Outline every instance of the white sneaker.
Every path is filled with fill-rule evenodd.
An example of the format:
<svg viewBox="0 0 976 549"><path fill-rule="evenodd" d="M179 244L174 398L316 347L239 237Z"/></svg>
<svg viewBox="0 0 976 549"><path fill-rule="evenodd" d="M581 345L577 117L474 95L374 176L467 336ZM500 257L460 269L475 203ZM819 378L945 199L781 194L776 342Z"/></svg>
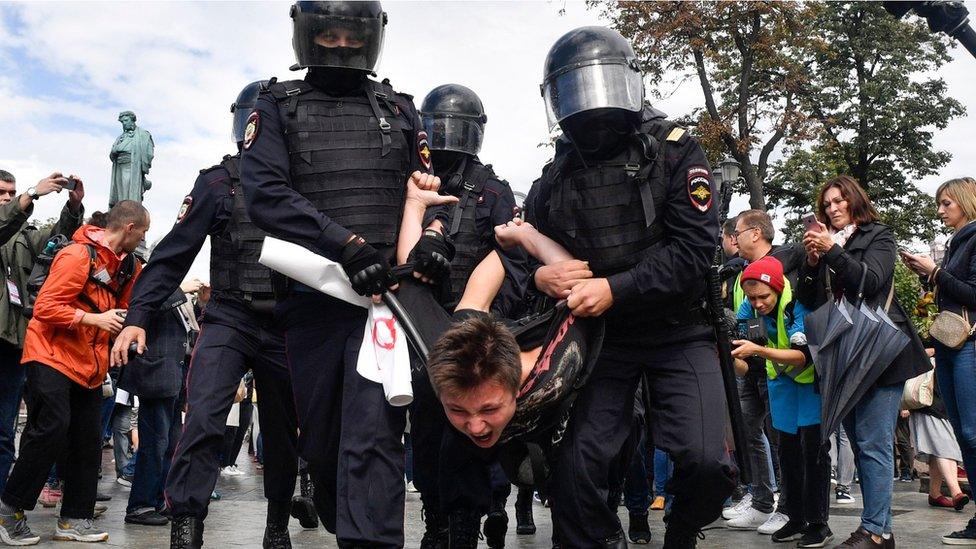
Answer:
<svg viewBox="0 0 976 549"><path fill-rule="evenodd" d="M221 476L227 476L225 477L236 476L240 476L245 474L236 467L238 466L228 466L221 469Z"/></svg>
<svg viewBox="0 0 976 549"><path fill-rule="evenodd" d="M722 513L722 517L727 520L734 519L751 507L752 499L752 495L747 493L738 503L731 507L724 509Z"/></svg>
<svg viewBox="0 0 976 549"><path fill-rule="evenodd" d="M754 530L765 524L767 520L771 517L772 513L766 513L759 511L752 507L750 507L733 519L727 521L725 526L731 529Z"/></svg>
<svg viewBox="0 0 976 549"><path fill-rule="evenodd" d="M418 491L413 482L411 481L406 484L406 492L411 493L417 493Z"/></svg>
<svg viewBox="0 0 976 549"><path fill-rule="evenodd" d="M767 535L771 535L786 525L789 519L785 514L778 512L774 512L769 517L757 530L759 534Z"/></svg>

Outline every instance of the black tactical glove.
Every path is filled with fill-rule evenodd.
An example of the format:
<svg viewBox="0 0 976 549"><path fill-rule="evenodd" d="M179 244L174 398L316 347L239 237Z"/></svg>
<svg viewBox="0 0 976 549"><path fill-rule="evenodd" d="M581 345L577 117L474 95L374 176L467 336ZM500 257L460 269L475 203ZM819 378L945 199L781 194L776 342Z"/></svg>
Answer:
<svg viewBox="0 0 976 549"><path fill-rule="evenodd" d="M449 274L452 260L455 254L455 248L452 242L439 232L428 228L410 253L414 260L414 271L434 282Z"/></svg>
<svg viewBox="0 0 976 549"><path fill-rule="evenodd" d="M374 248L359 236L354 236L352 240L343 247L341 257L341 263L350 280L352 287L357 294L365 296L382 294L390 287L396 285L397 281L391 270L388 261Z"/></svg>

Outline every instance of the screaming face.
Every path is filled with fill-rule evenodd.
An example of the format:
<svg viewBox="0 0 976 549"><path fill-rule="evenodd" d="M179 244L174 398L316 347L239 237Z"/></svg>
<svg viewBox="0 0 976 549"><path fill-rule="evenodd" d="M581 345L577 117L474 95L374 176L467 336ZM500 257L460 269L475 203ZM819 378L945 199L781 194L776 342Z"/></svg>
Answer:
<svg viewBox="0 0 976 549"><path fill-rule="evenodd" d="M453 427L467 436L479 447L486 448L493 446L498 440L506 426L514 415L516 404L515 394L496 383L486 383L471 390L454 394L441 394L440 398L448 418Z"/></svg>

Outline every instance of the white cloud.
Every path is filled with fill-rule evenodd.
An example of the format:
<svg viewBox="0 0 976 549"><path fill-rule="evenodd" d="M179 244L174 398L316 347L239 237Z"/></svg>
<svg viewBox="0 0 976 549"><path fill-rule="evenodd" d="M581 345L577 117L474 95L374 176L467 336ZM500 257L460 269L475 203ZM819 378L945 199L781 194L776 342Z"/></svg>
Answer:
<svg viewBox="0 0 976 549"><path fill-rule="evenodd" d="M88 212L106 207L110 172L108 153L120 129L115 117L120 110L135 110L141 126L153 133L157 147L150 179L155 183L145 200L155 220L148 239L154 242L169 229L184 194L190 189L199 169L212 165L234 148L229 138L231 121L229 106L245 83L274 75L282 79L301 77L286 70L293 60L288 2L200 3L166 2L111 2L0 4L0 120L0 167L15 173L23 189L55 169L79 174L86 182ZM538 89L545 55L556 38L574 27L601 23L596 11L588 10L582 2L387 2L383 4L390 17L379 75L390 80L397 89L413 94L418 105L429 89L446 82L458 82L476 90L486 105L489 120L482 157L518 190L526 191L552 150L536 146L547 139L545 115ZM954 153L954 160L945 173L976 173L971 151L973 123L962 118L936 137L936 144ZM952 95L971 105L976 99L971 70L976 61L957 51L957 60L945 70ZM682 114L701 102L701 91L695 80L683 83L677 92L658 106L673 115ZM40 219L55 215L64 201L59 197L41 199L36 214ZM207 258L203 253L191 272L206 278ZM924 181L923 188L930 191L937 182Z"/></svg>

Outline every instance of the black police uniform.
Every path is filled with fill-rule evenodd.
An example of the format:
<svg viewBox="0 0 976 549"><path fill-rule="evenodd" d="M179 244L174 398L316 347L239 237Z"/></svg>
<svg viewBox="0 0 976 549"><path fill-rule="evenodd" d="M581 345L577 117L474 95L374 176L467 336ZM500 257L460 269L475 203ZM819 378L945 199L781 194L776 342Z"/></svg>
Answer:
<svg viewBox="0 0 976 549"><path fill-rule="evenodd" d="M443 174L438 170L443 186L458 188L460 196L457 205L438 210L434 217L442 222L456 249L444 304L446 311L453 313L473 271L492 251L497 251L505 270L505 280L491 304L491 313L498 318L514 318L522 313L528 279L527 256L522 248L500 249L494 237L494 227L511 221L518 211L513 192L507 182L497 177L491 168L481 163L477 156L464 155L452 169ZM411 418L411 436L413 444L414 482L429 512L447 513L459 509L470 510L482 515L488 512L492 502L492 495L503 504L510 490L508 482L494 482L494 491L487 482L470 482L472 478L488 479L490 475L490 462L477 458L465 449L471 444L462 437L442 437L446 433L453 435L451 427L426 375L421 375L414 378L415 396ZM478 472L464 472L461 477L446 472L462 470L472 465Z"/></svg>
<svg viewBox="0 0 976 549"><path fill-rule="evenodd" d="M430 171L430 153L411 97L394 91L389 84L366 79L353 89L329 95L328 76L310 70L305 80L272 83L259 97L252 118L255 129L243 147L242 176L249 213L256 224L275 236L299 244L335 261L341 259L340 251L354 233L392 260L401 217L407 180L413 171ZM405 409L388 405L381 386L356 374L356 364L367 311L292 282L275 309L284 327L300 427L300 451L315 485L314 500L325 527L336 534L341 546L367 544L371 546L398 547L403 546L404 456L401 438L405 428Z"/></svg>
<svg viewBox="0 0 976 549"><path fill-rule="evenodd" d="M218 477L218 453L222 445L226 420L241 378L249 368L253 370L260 401L260 416L265 452L264 489L269 502L291 502L297 473L297 424L282 332L272 315L273 298L269 270L257 263L263 235L247 218L238 175L238 157L227 156L221 164L202 171L182 205L178 220L169 233L157 244L134 289L125 325L145 327L150 316L179 285L209 234L211 238L211 275L212 297L202 313L201 326L187 374L187 411L184 428L174 455L165 488L166 501L174 517L206 518L211 493Z"/></svg>
<svg viewBox="0 0 976 549"><path fill-rule="evenodd" d="M713 332L701 308L707 270L717 242L718 222L712 203L714 191L705 152L683 130L666 121L662 112L646 109L640 131L620 153L607 160L582 162L573 145L563 138L557 143L556 156L526 198L526 216L542 233L555 239L578 259L587 260L596 277L608 277L615 304L605 313L606 334L600 358L575 404L572 418L557 452L551 495L555 535L564 548L603 547L620 534L620 522L607 505L609 466L628 435L636 389L642 371L647 373L653 417L654 444L668 452L676 466L667 490L675 496L669 523L692 532L716 519L735 484L735 471L724 444L725 424L723 385Z"/></svg>

